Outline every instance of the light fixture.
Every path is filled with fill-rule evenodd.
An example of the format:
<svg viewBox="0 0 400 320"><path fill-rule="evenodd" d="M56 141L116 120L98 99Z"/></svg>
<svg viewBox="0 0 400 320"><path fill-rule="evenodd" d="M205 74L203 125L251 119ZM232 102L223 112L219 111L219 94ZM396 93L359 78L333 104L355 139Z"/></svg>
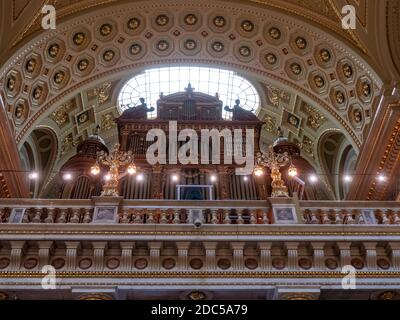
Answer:
<svg viewBox="0 0 400 320"><path fill-rule="evenodd" d="M179 176L177 174L173 174L172 177L172 181L177 182L179 180Z"/></svg>
<svg viewBox="0 0 400 320"><path fill-rule="evenodd" d="M298 172L297 174L297 168L291 163L288 169L288 173L290 177L294 177L297 176Z"/></svg>
<svg viewBox="0 0 400 320"><path fill-rule="evenodd" d="M72 178L72 174L70 173L64 173L63 175L63 179L67 181L71 180Z"/></svg>
<svg viewBox="0 0 400 320"><path fill-rule="evenodd" d="M313 174L309 176L309 181L312 183L316 183L318 181L318 177L315 175Z"/></svg>
<svg viewBox="0 0 400 320"><path fill-rule="evenodd" d="M264 173L263 169L260 167L256 167L253 172L254 172L254 174L258 177L262 176Z"/></svg>
<svg viewBox="0 0 400 320"><path fill-rule="evenodd" d="M248 177L246 176L244 176L243 179L246 183L248 181Z"/></svg>
<svg viewBox="0 0 400 320"><path fill-rule="evenodd" d="M96 175L100 173L100 168L98 164L97 163L95 164L91 167L91 173L92 175Z"/></svg>
<svg viewBox="0 0 400 320"><path fill-rule="evenodd" d="M39 176L37 172L30 172L28 177L30 178L28 179L34 180L38 179Z"/></svg>
<svg viewBox="0 0 400 320"><path fill-rule="evenodd" d="M136 171L136 166L132 164L128 166L127 171L129 175L131 175L135 174L137 170Z"/></svg>
<svg viewBox="0 0 400 320"><path fill-rule="evenodd" d="M385 182L386 180L386 176L385 176L381 174L379 174L377 178L379 182Z"/></svg>
<svg viewBox="0 0 400 320"><path fill-rule="evenodd" d="M352 177L349 175L345 175L343 178L344 181L347 182L351 182L352 181Z"/></svg>
<svg viewBox="0 0 400 320"><path fill-rule="evenodd" d="M136 178L137 180L138 181L143 181L144 179L144 178L143 174L139 174L139 176L138 174Z"/></svg>
<svg viewBox="0 0 400 320"><path fill-rule="evenodd" d="M111 179L111 175L110 174L106 174L104 177L105 182L106 181L110 181Z"/></svg>
<svg viewBox="0 0 400 320"><path fill-rule="evenodd" d="M218 178L214 175L211 175L210 180L211 182L215 182L217 179Z"/></svg>

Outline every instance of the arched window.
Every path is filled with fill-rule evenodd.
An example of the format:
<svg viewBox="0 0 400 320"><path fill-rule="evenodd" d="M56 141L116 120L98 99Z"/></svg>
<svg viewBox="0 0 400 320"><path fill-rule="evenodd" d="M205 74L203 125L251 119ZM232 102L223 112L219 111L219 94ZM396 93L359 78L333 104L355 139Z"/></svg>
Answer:
<svg viewBox="0 0 400 320"><path fill-rule="evenodd" d="M134 107L140 104L139 99L142 97L146 99L147 105L156 108L156 103L159 98L160 93L167 95L174 93L184 91L190 82L195 91L212 95L219 94L219 99L223 102L223 106L226 105L232 107L235 103L236 98L240 100L240 104L244 109L256 112L260 104L260 99L256 89L250 82L233 71L221 69L195 66L174 66L149 69L129 80L123 87L119 95L118 104L121 113L128 108ZM148 116L151 118L156 116L156 110Z"/></svg>

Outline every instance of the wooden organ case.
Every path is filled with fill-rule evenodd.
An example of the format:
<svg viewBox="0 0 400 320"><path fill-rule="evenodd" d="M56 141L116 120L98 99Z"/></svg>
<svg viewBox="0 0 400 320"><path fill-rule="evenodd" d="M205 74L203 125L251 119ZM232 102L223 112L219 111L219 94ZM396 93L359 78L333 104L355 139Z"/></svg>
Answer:
<svg viewBox="0 0 400 320"><path fill-rule="evenodd" d="M184 199L188 200L223 199L241 199L246 200L266 198L266 190L265 181L256 181L252 175L236 175L235 169L244 165L238 166L233 158L232 164L225 164L224 159L225 154L223 137L220 141L220 164L213 164L211 160L212 150L209 151L210 159L209 164L203 164L200 158L201 150L201 129L216 129L220 131L227 129L233 133L235 129L242 129L243 152L245 151L246 129L254 129L254 152L259 152L259 139L262 122L251 112L241 108L238 100L233 108L223 107L217 95L213 96L194 91L190 85L184 91L165 96L161 94L157 104L156 116L152 118L147 115L154 111L154 107L149 109L142 98L141 105L126 110L117 120L121 150L132 150L141 179L128 176L120 181L120 195L127 199ZM177 163L170 161L168 156L169 144L169 126L171 121L176 121L178 134L182 129L192 129L196 131L199 143L199 159L198 164L181 164L178 159ZM167 164L150 165L146 159L146 153L149 147L155 141L146 141L146 135L150 129L162 129L166 135ZM177 145L178 150L186 141L179 141ZM229 116L229 120L224 120L223 111ZM211 150L211 138L209 145Z"/></svg>

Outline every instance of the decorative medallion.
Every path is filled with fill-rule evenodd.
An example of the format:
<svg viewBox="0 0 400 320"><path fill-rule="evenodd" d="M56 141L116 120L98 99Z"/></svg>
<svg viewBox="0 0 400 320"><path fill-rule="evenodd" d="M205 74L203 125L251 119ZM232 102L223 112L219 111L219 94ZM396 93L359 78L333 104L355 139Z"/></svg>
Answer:
<svg viewBox="0 0 400 320"><path fill-rule="evenodd" d="M163 14L157 16L155 21L157 25L162 27L167 25L169 22L169 17L167 15Z"/></svg>
<svg viewBox="0 0 400 320"><path fill-rule="evenodd" d="M195 258L190 260L190 267L193 269L197 270L202 268L203 266L203 261L201 259Z"/></svg>
<svg viewBox="0 0 400 320"><path fill-rule="evenodd" d="M66 77L66 75L64 71L63 70L59 70L61 71L58 71L54 74L53 79L54 83L58 85L61 85L64 81Z"/></svg>
<svg viewBox="0 0 400 320"><path fill-rule="evenodd" d="M313 80L316 87L321 89L322 88L325 86L325 81L321 75L317 75L313 77Z"/></svg>
<svg viewBox="0 0 400 320"><path fill-rule="evenodd" d="M109 47L101 50L99 54L100 62L103 65L107 67L109 67L115 65L119 59L120 56L119 49L115 47Z"/></svg>
<svg viewBox="0 0 400 320"><path fill-rule="evenodd" d="M279 270L284 269L286 264L284 259L282 258L274 258L272 261L272 265L274 268Z"/></svg>
<svg viewBox="0 0 400 320"><path fill-rule="evenodd" d="M165 269L169 270L175 267L176 266L176 262L175 259L171 258L167 258L162 261L162 265Z"/></svg>
<svg viewBox="0 0 400 320"><path fill-rule="evenodd" d="M328 269L333 270L338 268L338 264L336 260L332 258L329 258L325 260L325 265Z"/></svg>
<svg viewBox="0 0 400 320"><path fill-rule="evenodd" d="M234 50L235 56L240 60L244 62L248 62L252 60L254 57L254 51L255 51L252 47L251 43L249 42L241 42L243 43L236 44Z"/></svg>
<svg viewBox="0 0 400 320"><path fill-rule="evenodd" d="M271 65L275 65L277 61L277 58L275 54L271 53L267 53L264 57L265 61L269 64Z"/></svg>
<svg viewBox="0 0 400 320"><path fill-rule="evenodd" d="M274 135L275 135L279 132L277 132L276 120L275 118L268 115L264 117L264 127L266 131Z"/></svg>
<svg viewBox="0 0 400 320"><path fill-rule="evenodd" d="M84 258L80 260L78 264L79 266L79 268L84 269L82 270L89 269L92 265L92 259L88 258Z"/></svg>
<svg viewBox="0 0 400 320"><path fill-rule="evenodd" d="M84 58L84 59L79 60L77 66L78 70L82 72L86 71L89 66L89 60Z"/></svg>
<svg viewBox="0 0 400 320"><path fill-rule="evenodd" d="M300 268L308 270L309 269L312 267L312 263L311 259L307 258L300 258L298 262Z"/></svg>
<svg viewBox="0 0 400 320"><path fill-rule="evenodd" d="M197 46L196 41L192 39L189 39L185 41L184 44L185 49L189 50L192 51L190 50L195 50Z"/></svg>
<svg viewBox="0 0 400 320"><path fill-rule="evenodd" d="M226 17L224 16L225 12L218 11L213 13L208 16L208 22L209 26L214 32L219 33L227 32L230 27L230 20Z"/></svg>
<svg viewBox="0 0 400 320"><path fill-rule="evenodd" d="M53 260L51 264L54 268L58 270L59 269L63 268L65 265L65 259L61 258L57 258Z"/></svg>
<svg viewBox="0 0 400 320"><path fill-rule="evenodd" d="M129 48L129 52L130 54L135 56L136 55L140 54L142 50L142 46L140 45L141 44L136 43L132 44Z"/></svg>
<svg viewBox="0 0 400 320"><path fill-rule="evenodd" d="M29 108L26 100L22 99L21 99L16 103L14 113L15 124L20 125L24 123L28 116L28 112Z"/></svg>
<svg viewBox="0 0 400 320"><path fill-rule="evenodd" d="M107 131L115 127L116 126L115 119L115 118L112 113L110 113L102 115L101 120L101 130L103 131Z"/></svg>
<svg viewBox="0 0 400 320"><path fill-rule="evenodd" d="M10 259L8 258L2 257L4 258L0 258L0 269L4 269L8 267L10 263Z"/></svg>
<svg viewBox="0 0 400 320"><path fill-rule="evenodd" d="M61 106L49 116L57 125L60 129L66 125L69 121L69 112L75 108L75 107L72 101L68 101Z"/></svg>
<svg viewBox="0 0 400 320"><path fill-rule="evenodd" d="M109 62L113 60L115 56L115 52L112 50L106 50L103 54L103 59L107 62Z"/></svg>
<svg viewBox="0 0 400 320"><path fill-rule="evenodd" d="M301 68L300 64L296 63L292 63L290 66L290 68L291 72L295 75L300 75L302 72L302 66Z"/></svg>
<svg viewBox="0 0 400 320"><path fill-rule="evenodd" d="M319 51L319 57L322 62L327 63L331 60L332 57L330 51L327 49L324 48Z"/></svg>
<svg viewBox="0 0 400 320"><path fill-rule="evenodd" d="M345 93L343 91L339 90L338 90L336 91L335 92L335 102L340 105L344 104L346 101Z"/></svg>
<svg viewBox="0 0 400 320"><path fill-rule="evenodd" d="M295 42L296 47L300 50L303 50L307 48L307 42L305 38L301 37L296 37Z"/></svg>
<svg viewBox="0 0 400 320"><path fill-rule="evenodd" d="M25 68L26 72L31 74L35 72L37 65L38 64L36 59L32 58L28 60L27 61L25 65Z"/></svg>
<svg viewBox="0 0 400 320"><path fill-rule="evenodd" d="M25 260L23 264L24 268L30 270L28 269L32 269L36 267L38 263L38 260L35 258L29 258Z"/></svg>
<svg viewBox="0 0 400 320"><path fill-rule="evenodd" d="M364 76L360 78L359 78L357 82L357 94L361 101L365 103L367 103L371 102L373 95L373 86L371 81L368 77Z"/></svg>
<svg viewBox="0 0 400 320"><path fill-rule="evenodd" d="M217 39L210 39L210 41L208 43L207 47L209 54L213 56L214 57L220 58L225 56L228 52L229 48L229 44L224 41L224 40L220 38L215 38Z"/></svg>
<svg viewBox="0 0 400 320"><path fill-rule="evenodd" d="M73 43L77 46L82 46L86 39L86 37L85 33L81 32L78 32L73 35Z"/></svg>
<svg viewBox="0 0 400 320"><path fill-rule="evenodd" d="M191 13L189 14L188 14L184 17L184 21L187 25L191 26L195 25L198 21L198 19L196 15Z"/></svg>
<svg viewBox="0 0 400 320"><path fill-rule="evenodd" d="M277 40L281 39L282 34L280 30L279 29L275 27L271 27L270 29L269 27L268 34L272 39Z"/></svg>
<svg viewBox="0 0 400 320"><path fill-rule="evenodd" d="M351 260L351 264L354 268L359 270L364 268L364 263L361 259L357 258L355 258Z"/></svg>
<svg viewBox="0 0 400 320"><path fill-rule="evenodd" d="M240 26L243 31L247 33L250 33L254 31L255 30L255 26L254 26L253 22L252 22L249 20L245 20L241 22Z"/></svg>
<svg viewBox="0 0 400 320"><path fill-rule="evenodd" d="M198 291L194 291L194 292L189 293L187 296L189 300L197 301L201 300L205 300L206 296L203 292Z"/></svg>
<svg viewBox="0 0 400 320"><path fill-rule="evenodd" d="M344 76L349 79L352 78L353 74L353 70L352 66L346 63L342 67L342 71Z"/></svg>
<svg viewBox="0 0 400 320"><path fill-rule="evenodd" d="M120 260L116 258L111 258L107 260L106 263L107 268L112 270L118 268L120 264Z"/></svg>
<svg viewBox="0 0 400 320"><path fill-rule="evenodd" d="M135 268L136 268L140 270L145 269L147 267L148 263L148 261L144 258L140 258L136 260L134 264L135 264Z"/></svg>
<svg viewBox="0 0 400 320"><path fill-rule="evenodd" d="M377 260L377 264L379 268L386 270L390 268L390 264L388 260L382 258Z"/></svg>
<svg viewBox="0 0 400 320"><path fill-rule="evenodd" d="M392 300L397 296L399 295L396 292L392 291L384 291L386 292L382 292L378 297L378 300Z"/></svg>
<svg viewBox="0 0 400 320"><path fill-rule="evenodd" d="M244 265L245 263L246 268L251 269L249 270L253 270L257 268L258 266L258 261L256 259L252 258L248 258L247 260L246 258Z"/></svg>
<svg viewBox="0 0 400 320"><path fill-rule="evenodd" d="M61 48L59 44L55 43L55 44L50 45L47 51L49 56L50 57L54 59L57 58L59 53L60 53L61 49Z"/></svg>
<svg viewBox="0 0 400 320"><path fill-rule="evenodd" d="M7 74L4 87L5 87L5 91L8 97L13 98L19 93L21 86L22 83L20 73L14 70L13 70Z"/></svg>
<svg viewBox="0 0 400 320"><path fill-rule="evenodd" d="M160 40L157 44L156 46L159 51L163 52L169 49L170 46L168 41L164 40Z"/></svg>
<svg viewBox="0 0 400 320"><path fill-rule="evenodd" d="M306 114L308 115L307 120L307 126L315 131L317 131L327 120L325 116L315 108L303 102L301 106L301 110Z"/></svg>
<svg viewBox="0 0 400 320"><path fill-rule="evenodd" d="M6 80L6 88L9 92L13 92L16 88L17 81L16 77L12 74L8 76Z"/></svg>
<svg viewBox="0 0 400 320"><path fill-rule="evenodd" d="M138 28L139 30L139 28L141 24L141 20L139 18L135 17L131 18L130 18L127 23L127 28L132 31L136 31Z"/></svg>
<svg viewBox="0 0 400 320"><path fill-rule="evenodd" d="M211 46L214 51L219 53L223 51L224 49L224 44L222 42L218 41L214 42L213 42Z"/></svg>
<svg viewBox="0 0 400 320"><path fill-rule="evenodd" d="M43 87L42 87L39 85L35 87L32 92L32 98L37 101L41 100L43 92Z"/></svg>
<svg viewBox="0 0 400 320"><path fill-rule="evenodd" d="M107 23L100 25L100 35L104 37L105 37L109 36L112 32L113 28L111 24Z"/></svg>
<svg viewBox="0 0 400 320"><path fill-rule="evenodd" d="M301 145L301 149L305 151L307 154L313 158L314 158L314 142L309 138L305 135L304 134L303 139Z"/></svg>
<svg viewBox="0 0 400 320"><path fill-rule="evenodd" d="M289 112L287 112L287 123L296 128L297 130L300 126L300 118L293 114Z"/></svg>
<svg viewBox="0 0 400 320"><path fill-rule="evenodd" d="M247 46L240 46L239 49L240 56L241 55L244 57L249 57L251 54L251 49Z"/></svg>
<svg viewBox="0 0 400 320"><path fill-rule="evenodd" d="M215 18L214 16L213 23L216 27L221 28L226 26L226 19L222 16L216 16Z"/></svg>
<svg viewBox="0 0 400 320"><path fill-rule="evenodd" d="M282 103L286 104L290 104L291 97L290 93L287 92L283 90L273 86L268 85L266 86L267 92L267 98L269 103L275 107L279 107Z"/></svg>
<svg viewBox="0 0 400 320"><path fill-rule="evenodd" d="M218 260L217 265L220 269L225 270L230 268L231 267L231 263L229 259L223 258Z"/></svg>

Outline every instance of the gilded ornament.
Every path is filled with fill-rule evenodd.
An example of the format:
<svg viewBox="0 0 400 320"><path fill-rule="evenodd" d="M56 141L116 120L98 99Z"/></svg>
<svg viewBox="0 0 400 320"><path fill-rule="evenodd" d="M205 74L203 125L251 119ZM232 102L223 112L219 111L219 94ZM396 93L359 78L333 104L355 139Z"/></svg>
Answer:
<svg viewBox="0 0 400 320"><path fill-rule="evenodd" d="M168 50L169 46L169 43L165 40L160 40L157 44L157 46L158 50L163 51L164 51Z"/></svg>
<svg viewBox="0 0 400 320"><path fill-rule="evenodd" d="M38 100L42 97L43 89L41 86L37 86L33 91L32 93L32 97L36 100Z"/></svg>
<svg viewBox="0 0 400 320"><path fill-rule="evenodd" d="M196 301L201 300L205 300L206 296L203 292L195 291L196 292L192 292L188 294L189 301L190 300Z"/></svg>
<svg viewBox="0 0 400 320"><path fill-rule="evenodd" d="M64 104L58 109L51 114L50 117L53 121L55 121L59 128L62 128L69 120L69 115L68 117L69 111L71 111L73 109L73 105L71 101L68 102Z"/></svg>
<svg viewBox="0 0 400 320"><path fill-rule="evenodd" d="M79 61L78 64L78 70L80 71L84 71L88 68L89 64L89 60L87 59L83 59Z"/></svg>
<svg viewBox="0 0 400 320"><path fill-rule="evenodd" d="M343 73L346 78L351 78L353 75L353 71L352 67L348 64L347 63L343 65L342 68Z"/></svg>
<svg viewBox="0 0 400 320"><path fill-rule="evenodd" d="M106 102L109 98L111 91L112 84L111 82L107 82L89 92L88 93L88 97L89 99L93 98L97 98L97 101L99 105L101 105Z"/></svg>
<svg viewBox="0 0 400 320"><path fill-rule="evenodd" d="M59 71L54 75L53 79L56 84L61 84L65 78L65 72L63 71Z"/></svg>
<svg viewBox="0 0 400 320"><path fill-rule="evenodd" d="M345 102L346 98L345 99L345 94L341 91L339 90L335 92L335 99L337 103L341 105L342 104Z"/></svg>
<svg viewBox="0 0 400 320"><path fill-rule="evenodd" d="M276 107L278 107L281 101L287 104L290 102L290 98L291 98L290 94L278 88L271 86L267 86L267 95L270 102Z"/></svg>
<svg viewBox="0 0 400 320"><path fill-rule="evenodd" d="M141 23L139 19L135 17L136 18L133 18L129 19L128 24L127 22L128 29L132 30L133 31L139 28L139 27Z"/></svg>
<svg viewBox="0 0 400 320"><path fill-rule="evenodd" d="M312 157L314 158L314 153L313 148L314 150L314 144L312 140L306 136L304 134L303 139L301 145L301 149L305 151L307 153Z"/></svg>
<svg viewBox="0 0 400 320"><path fill-rule="evenodd" d="M63 155L69 152L76 144L73 138L72 134L70 134L64 138L62 142L61 153L61 155Z"/></svg>
<svg viewBox="0 0 400 320"><path fill-rule="evenodd" d="M28 73L32 73L34 72L37 65L37 64L36 60L32 58L33 59L29 59L26 64L25 68Z"/></svg>
<svg viewBox="0 0 400 320"><path fill-rule="evenodd" d="M307 121L307 125L311 128L315 130L317 130L327 121L326 117L319 112L316 108L312 107L307 104L303 104L302 106L302 110L308 115Z"/></svg>
<svg viewBox="0 0 400 320"><path fill-rule="evenodd" d="M133 55L138 55L142 50L142 49L141 45L140 45L136 43L132 45L131 45L129 49L129 52Z"/></svg>
<svg viewBox="0 0 400 320"><path fill-rule="evenodd" d="M295 43L298 49L303 50L307 47L307 41L302 37L298 37L295 39Z"/></svg>
<svg viewBox="0 0 400 320"><path fill-rule="evenodd" d="M60 51L60 46L58 44L55 44L51 45L48 49L48 53L51 58L56 58L58 55Z"/></svg>
<svg viewBox="0 0 400 320"><path fill-rule="evenodd" d="M186 24L191 26L196 24L198 20L199 19L195 16L197 15L191 14L187 14L184 19L184 20Z"/></svg>
<svg viewBox="0 0 400 320"><path fill-rule="evenodd" d="M103 24L100 28L100 34L105 37L111 34L112 30L112 26L110 24L106 23L107 24Z"/></svg>
<svg viewBox="0 0 400 320"><path fill-rule="evenodd" d="M230 268L231 267L231 263L229 259L228 259L223 258L218 260L217 265L220 269L225 270Z"/></svg>
<svg viewBox="0 0 400 320"><path fill-rule="evenodd" d="M363 95L364 95L364 97L368 98L370 97L372 92L370 83L368 81L364 81L361 86Z"/></svg>
<svg viewBox="0 0 400 320"><path fill-rule="evenodd" d="M213 20L213 24L217 27L224 27L226 24L226 19L224 17L220 16L216 16Z"/></svg>
<svg viewBox="0 0 400 320"><path fill-rule="evenodd" d="M86 38L85 34L83 32L80 32L76 33L73 37L73 41L75 45L79 46L83 44Z"/></svg>
<svg viewBox="0 0 400 320"><path fill-rule="evenodd" d="M362 121L362 114L360 109L355 109L353 112L354 121L357 123L361 123Z"/></svg>
<svg viewBox="0 0 400 320"><path fill-rule="evenodd" d="M214 42L212 45L212 49L217 52L222 52L224 49L224 44L222 42L218 41Z"/></svg>
<svg viewBox="0 0 400 320"><path fill-rule="evenodd" d="M268 32L272 39L277 40L279 40L281 37L281 32L278 28L274 27L271 27L268 31Z"/></svg>
<svg viewBox="0 0 400 320"><path fill-rule="evenodd" d="M242 22L241 27L245 32L252 32L254 29L254 25L251 21L247 20L246 20Z"/></svg>
<svg viewBox="0 0 400 320"><path fill-rule="evenodd" d="M160 15L156 17L156 21L157 25L162 26L164 26L168 24L169 23L169 19L168 16L164 15Z"/></svg>
<svg viewBox="0 0 400 320"><path fill-rule="evenodd" d="M18 103L15 109L15 118L18 120L20 120L24 118L25 114L25 105L22 103Z"/></svg>
<svg viewBox="0 0 400 320"><path fill-rule="evenodd" d="M249 57L251 54L251 49L249 47L245 46L241 46L239 49L239 53L243 56L245 57Z"/></svg>
<svg viewBox="0 0 400 320"><path fill-rule="evenodd" d="M275 54L271 53L267 53L264 57L268 64L272 65L276 64L277 60L277 56L276 58Z"/></svg>
<svg viewBox="0 0 400 320"><path fill-rule="evenodd" d="M325 265L328 269L333 270L338 268L338 264L336 260L332 258L329 258L325 260Z"/></svg>
<svg viewBox="0 0 400 320"><path fill-rule="evenodd" d="M301 66L297 63L292 63L290 66L290 68L293 73L293 74L297 75L300 75L302 71L302 70Z"/></svg>
<svg viewBox="0 0 400 320"><path fill-rule="evenodd" d="M276 119L272 117L267 115L264 119L265 130L270 133L275 135L277 134Z"/></svg>
<svg viewBox="0 0 400 320"><path fill-rule="evenodd" d="M313 80L317 88L323 88L325 84L325 82L322 76L318 75L317 75L315 76L314 76Z"/></svg>
<svg viewBox="0 0 400 320"><path fill-rule="evenodd" d="M331 59L331 52L330 54L329 50L325 49L321 49L319 53L319 56L322 61L326 63L330 61Z"/></svg>
<svg viewBox="0 0 400 320"><path fill-rule="evenodd" d="M190 39L186 41L185 41L184 45L187 50L192 50L196 49L197 45L195 41L191 39Z"/></svg>
<svg viewBox="0 0 400 320"><path fill-rule="evenodd" d="M14 91L16 84L17 80L15 76L14 75L10 75L7 80L7 85L6 85L8 90L12 92L13 91Z"/></svg>
<svg viewBox="0 0 400 320"><path fill-rule="evenodd" d="M108 62L112 61L115 56L115 52L112 50L106 50L103 54L103 59L107 62Z"/></svg>

